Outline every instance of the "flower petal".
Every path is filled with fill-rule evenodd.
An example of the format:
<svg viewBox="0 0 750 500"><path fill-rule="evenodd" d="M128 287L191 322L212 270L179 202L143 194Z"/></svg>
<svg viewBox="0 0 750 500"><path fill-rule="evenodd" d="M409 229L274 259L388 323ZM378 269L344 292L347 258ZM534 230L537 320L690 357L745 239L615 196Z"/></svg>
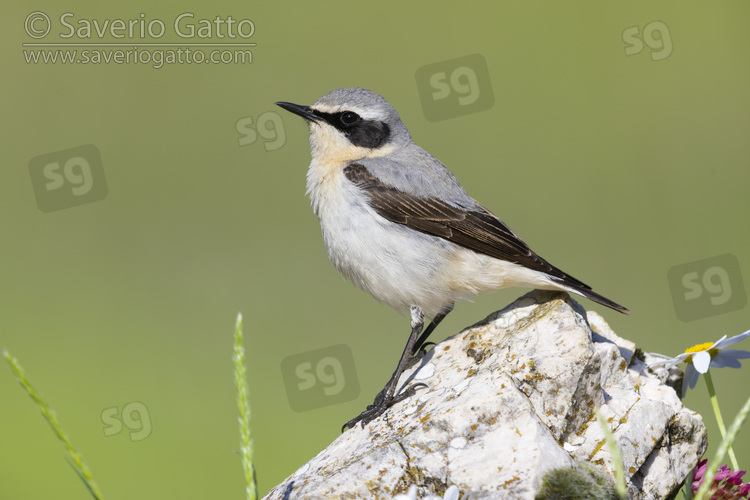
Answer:
<svg viewBox="0 0 750 500"><path fill-rule="evenodd" d="M652 357L658 359L651 361L648 365L649 367L654 368L662 367L666 369L670 368L675 365L683 361L687 356L687 354L683 354L681 359L680 356L673 358L662 354L656 353L647 353Z"/></svg>
<svg viewBox="0 0 750 500"><path fill-rule="evenodd" d="M727 339L727 335L723 335L719 340L714 342L711 347L710 349L717 348L721 348L724 344L725 346L725 339Z"/></svg>
<svg viewBox="0 0 750 500"><path fill-rule="evenodd" d="M723 368L725 367L738 369L742 367L739 361L730 357L723 358L718 355L711 361L710 366L714 368Z"/></svg>
<svg viewBox="0 0 750 500"><path fill-rule="evenodd" d="M730 478L734 480L741 480L744 475L745 475L746 471L744 470L738 470L730 474Z"/></svg>
<svg viewBox="0 0 750 500"><path fill-rule="evenodd" d="M696 467L695 469L694 478L695 481L699 481L703 476L707 467L707 459L702 459Z"/></svg>
<svg viewBox="0 0 750 500"><path fill-rule="evenodd" d="M707 372L711 363L711 356L707 351L702 351L694 354L692 359L692 363L695 368L699 373L703 374Z"/></svg>
<svg viewBox="0 0 750 500"><path fill-rule="evenodd" d="M713 359L711 363L711 367L716 367L718 368L723 367L740 368L741 366L739 359L743 359L750 358L750 352L738 349L724 349L717 354Z"/></svg>
<svg viewBox="0 0 750 500"><path fill-rule="evenodd" d="M720 482L726 478L730 474L731 470L725 465L721 465L718 469L714 478L714 481L719 482Z"/></svg>
<svg viewBox="0 0 750 500"><path fill-rule="evenodd" d="M715 343L713 347L721 349L725 347L736 343L741 341L750 336L750 329L748 331L730 338L726 339L726 335L721 339Z"/></svg>
<svg viewBox="0 0 750 500"><path fill-rule="evenodd" d="M682 397L684 397L687 391L688 387L691 389L695 387L700 374L696 371L692 364L687 364L684 374L682 386Z"/></svg>
<svg viewBox="0 0 750 500"><path fill-rule="evenodd" d="M743 359L750 358L750 351L739 349L722 349L719 354L722 355L727 355L735 359Z"/></svg>

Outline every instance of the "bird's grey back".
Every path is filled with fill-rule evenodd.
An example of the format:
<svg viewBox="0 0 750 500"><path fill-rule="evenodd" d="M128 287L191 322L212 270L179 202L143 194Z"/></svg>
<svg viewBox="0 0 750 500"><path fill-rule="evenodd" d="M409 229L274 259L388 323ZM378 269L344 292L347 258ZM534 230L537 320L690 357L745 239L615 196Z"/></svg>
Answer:
<svg viewBox="0 0 750 500"><path fill-rule="evenodd" d="M438 160L416 144L411 143L395 148L393 152L384 156L359 160L355 163L363 165L375 176L384 183L407 193L422 197L433 197L464 209L479 209L478 205L466 192L454 175Z"/></svg>

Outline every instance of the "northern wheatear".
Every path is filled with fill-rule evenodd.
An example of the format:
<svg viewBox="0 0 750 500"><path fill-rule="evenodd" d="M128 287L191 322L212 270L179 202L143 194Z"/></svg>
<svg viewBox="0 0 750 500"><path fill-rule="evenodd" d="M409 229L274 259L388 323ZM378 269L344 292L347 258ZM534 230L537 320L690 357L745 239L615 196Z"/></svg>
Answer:
<svg viewBox="0 0 750 500"><path fill-rule="evenodd" d="M423 354L422 347L430 333L453 308L457 300L507 287L518 286L571 292L623 313L629 313L628 309L596 293L587 285L550 264L535 253L501 220L468 195L456 178L442 163L415 144L395 109L380 95L361 87L333 90L309 107L280 101L279 106L304 118L309 124L312 159L307 175L307 192L320 222L327 253L335 267L346 277L378 300L403 313L409 311L411 316L411 334L393 376L364 412L343 426L349 429L361 421L363 426L380 415L390 406L414 394L419 383L395 394L396 386L402 371ZM425 315L433 320L423 332Z"/></svg>

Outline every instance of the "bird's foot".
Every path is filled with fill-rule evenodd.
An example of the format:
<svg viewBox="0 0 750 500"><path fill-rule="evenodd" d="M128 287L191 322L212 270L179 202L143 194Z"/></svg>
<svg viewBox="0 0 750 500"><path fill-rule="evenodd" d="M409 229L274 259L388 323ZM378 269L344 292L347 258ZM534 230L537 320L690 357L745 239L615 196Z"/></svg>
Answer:
<svg viewBox="0 0 750 500"><path fill-rule="evenodd" d="M346 430L354 427L357 423L361 423L362 429L367 424L380 416L390 407L401 401L414 395L419 388L428 386L423 383L418 383L410 386L399 393L388 398L386 396L388 389L388 385L376 396L374 402L370 405L358 416L344 424L342 428L342 433Z"/></svg>
<svg viewBox="0 0 750 500"><path fill-rule="evenodd" d="M423 359L427 352L427 347L437 345L432 342L426 342L421 346L417 352L413 354L411 358L408 361L405 367L405 370L410 368L418 364Z"/></svg>

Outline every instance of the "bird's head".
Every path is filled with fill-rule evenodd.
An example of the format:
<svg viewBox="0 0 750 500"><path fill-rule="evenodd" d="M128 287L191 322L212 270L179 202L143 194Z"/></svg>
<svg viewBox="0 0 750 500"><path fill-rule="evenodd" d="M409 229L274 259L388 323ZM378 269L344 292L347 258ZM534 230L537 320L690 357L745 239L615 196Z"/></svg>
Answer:
<svg viewBox="0 0 750 500"><path fill-rule="evenodd" d="M286 102L276 102L280 107L304 118L310 126L310 140L313 159L338 162L348 162L364 158L382 156L391 152L395 149L411 143L411 137L396 111L383 97L372 91L360 88L342 88L333 91L323 96L310 106L299 105Z"/></svg>

